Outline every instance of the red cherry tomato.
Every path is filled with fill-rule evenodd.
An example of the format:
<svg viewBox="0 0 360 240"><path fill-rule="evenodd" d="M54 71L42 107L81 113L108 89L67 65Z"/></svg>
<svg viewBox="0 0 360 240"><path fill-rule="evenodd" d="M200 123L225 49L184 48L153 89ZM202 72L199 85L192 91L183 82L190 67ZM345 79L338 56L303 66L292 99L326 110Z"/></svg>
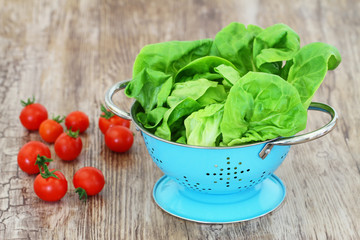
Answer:
<svg viewBox="0 0 360 240"><path fill-rule="evenodd" d="M86 201L87 196L92 196L98 194L103 188L105 184L105 180L103 175L101 171L98 169L94 167L83 167L76 172L73 178L73 184L75 188L77 193L79 193L79 194L80 199L84 197Z"/></svg>
<svg viewBox="0 0 360 240"><path fill-rule="evenodd" d="M47 142L49 143L53 143L57 139L60 134L64 132L63 128L60 124L63 120L59 116L53 119L48 119L41 123L40 127L39 128L39 133L42 139Z"/></svg>
<svg viewBox="0 0 360 240"><path fill-rule="evenodd" d="M40 174L35 178L33 186L34 187L34 191L39 198L45 201L51 201L49 202L57 201L64 197L66 193L68 188L68 184L66 179L64 175L60 172L56 171L52 173L55 174L58 178L53 177L53 176L46 178L45 178ZM53 171L53 169L52 169L48 171Z"/></svg>
<svg viewBox="0 0 360 240"><path fill-rule="evenodd" d="M78 136L78 132L72 132L71 130L67 130L69 131L63 133L57 138L55 142L54 147L56 153L62 160L69 161L73 160L77 158L81 152L82 148L82 141L80 137Z"/></svg>
<svg viewBox="0 0 360 240"><path fill-rule="evenodd" d="M36 141L32 141L27 143L26 143L20 150L17 157L18 164L21 170L29 174L34 174L39 173L39 168L35 165L36 161L38 155L48 157L46 158L51 158L51 154L50 150L46 145L41 142Z"/></svg>
<svg viewBox="0 0 360 240"><path fill-rule="evenodd" d="M111 112L109 111L102 105L101 107L102 113L100 117L99 116L99 120L98 124L100 129L103 134L105 134L109 127L114 125L118 125L130 128L130 120L127 120L115 115Z"/></svg>
<svg viewBox="0 0 360 240"><path fill-rule="evenodd" d="M33 103L35 102L35 98L34 97L31 101L29 98L27 102L21 101L21 102L24 107L21 112L19 118L22 124L26 129L31 130L38 130L41 123L48 118L48 113L45 107L42 105L38 103Z"/></svg>
<svg viewBox="0 0 360 240"><path fill-rule="evenodd" d="M66 125L67 129L71 129L73 131L78 131L78 129L80 133L83 133L89 126L89 120L88 116L84 113L80 111L74 111L67 115L67 116L65 119L65 127Z"/></svg>
<svg viewBox="0 0 360 240"><path fill-rule="evenodd" d="M105 143L112 151L119 152L124 152L128 151L131 147L133 143L133 133L129 130L131 129L121 126L116 125L110 127L105 134Z"/></svg>

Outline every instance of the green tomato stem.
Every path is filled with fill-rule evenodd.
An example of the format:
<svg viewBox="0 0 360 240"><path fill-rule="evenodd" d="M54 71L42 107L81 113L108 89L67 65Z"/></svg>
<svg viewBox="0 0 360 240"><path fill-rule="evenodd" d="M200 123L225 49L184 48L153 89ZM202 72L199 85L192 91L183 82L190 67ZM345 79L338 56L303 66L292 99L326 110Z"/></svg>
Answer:
<svg viewBox="0 0 360 240"><path fill-rule="evenodd" d="M100 116L106 119L109 119L115 115L110 111L105 108L103 104L101 104L101 110L104 114Z"/></svg>
<svg viewBox="0 0 360 240"><path fill-rule="evenodd" d="M84 189L80 187L79 187L75 189L75 191L79 196L79 200L82 200L80 201L86 202L87 200L88 195L87 194L85 190L86 189Z"/></svg>
<svg viewBox="0 0 360 240"><path fill-rule="evenodd" d="M64 121L65 117L66 116L62 116L62 118L59 114L58 116L52 118L52 120L57 121L55 122L60 123Z"/></svg>
<svg viewBox="0 0 360 240"><path fill-rule="evenodd" d="M80 130L75 131L75 132L71 130L71 127L66 133L67 135L73 138L77 138L79 135Z"/></svg>
<svg viewBox="0 0 360 240"><path fill-rule="evenodd" d="M25 107L34 103L35 103L35 98L33 95L32 99L28 98L26 102L23 100L20 101L23 107L24 106Z"/></svg>
<svg viewBox="0 0 360 240"><path fill-rule="evenodd" d="M53 161L53 160L44 156L42 156L38 155L36 160L35 165L38 165L41 176L45 179L50 178L48 177L53 177L57 179L59 179L59 177L53 173L57 171L58 170L49 171L48 166L47 167L46 163L51 163L49 162Z"/></svg>

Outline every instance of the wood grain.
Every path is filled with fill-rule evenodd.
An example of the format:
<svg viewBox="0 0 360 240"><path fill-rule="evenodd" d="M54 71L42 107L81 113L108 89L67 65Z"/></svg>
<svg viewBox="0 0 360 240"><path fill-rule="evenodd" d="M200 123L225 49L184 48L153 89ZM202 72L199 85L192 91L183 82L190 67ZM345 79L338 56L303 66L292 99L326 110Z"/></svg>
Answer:
<svg viewBox="0 0 360 240"><path fill-rule="evenodd" d="M145 1L141 0L102 1L98 0L63 1L57 0L42 1L0 0L0 235L0 239L360 239L360 202L360 141L359 137L360 121L359 107L360 81L360 71L358 66L360 61L360 2L353 0L256 1L214 0ZM294 146L286 160L275 173L286 183L287 191L286 199L279 209L263 217L246 222L230 224L202 224L181 220L162 211L152 200L152 187L163 174L152 162L138 131L132 126L135 136L135 142L131 150L124 154L116 154L107 149L97 123L106 90L117 81L130 78L134 59L142 47L147 44L171 40L192 40L212 37L223 27L234 21L266 27L279 22L287 23L301 36L302 45L319 40L337 46L344 61L335 71L329 72L314 99L331 105L337 110L340 117L337 127L329 135L313 142ZM28 132L20 124L18 117L21 110L20 100L33 96L45 105L50 114L65 115L74 110L81 110L89 115L91 123L90 128L82 136L84 148L79 158L70 164L57 159L52 144L50 148L54 158L53 167L62 171L69 181L69 192L60 202L46 203L37 198L33 191L32 184L35 177L26 174L17 167L17 154L22 145L31 140L41 140L37 132ZM106 178L106 185L102 192L84 204L77 199L72 184L72 177L76 170L84 166L93 166L102 170ZM309 129L314 128L328 119L315 115L309 118ZM116 100L122 108L129 109L132 101L120 93Z"/></svg>

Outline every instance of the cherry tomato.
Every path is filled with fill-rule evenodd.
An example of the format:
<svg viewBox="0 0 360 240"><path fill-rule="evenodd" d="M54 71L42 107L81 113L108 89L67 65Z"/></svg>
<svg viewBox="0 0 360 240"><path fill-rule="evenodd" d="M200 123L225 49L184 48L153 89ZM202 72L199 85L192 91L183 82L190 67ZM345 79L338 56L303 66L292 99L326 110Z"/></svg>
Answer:
<svg viewBox="0 0 360 240"><path fill-rule="evenodd" d="M105 143L112 151L119 152L124 152L128 151L131 147L133 143L133 133L129 130L131 129L121 126L116 125L110 127L105 134Z"/></svg>
<svg viewBox="0 0 360 240"><path fill-rule="evenodd" d="M98 124L100 129L103 134L105 134L109 127L114 125L118 125L130 128L130 120L127 120L115 115L111 112L109 111L102 105L101 107L102 113L100 117L99 116L99 120Z"/></svg>
<svg viewBox="0 0 360 240"><path fill-rule="evenodd" d="M65 126L73 131L78 131L79 129L79 133L83 133L89 126L89 120L88 116L84 113L80 111L74 111L67 115L67 116L65 119Z"/></svg>
<svg viewBox="0 0 360 240"><path fill-rule="evenodd" d="M21 170L29 174L34 174L39 173L39 168L35 165L36 161L38 155L43 156L50 158L51 158L51 154L50 150L46 145L41 142L37 141L31 141L27 143L20 149L20 150L17 157L18 164Z"/></svg>
<svg viewBox="0 0 360 240"><path fill-rule="evenodd" d="M58 171L55 171L52 173L58 177L56 179L53 175L47 178L45 178L40 174L35 178L33 186L34 187L34 191L39 198L45 201L51 201L49 202L57 201L64 197L66 193L68 188L68 184L67 181L65 177L62 173ZM53 169L52 169L48 171L53 171Z"/></svg>
<svg viewBox="0 0 360 240"><path fill-rule="evenodd" d="M48 119L41 123L41 124L39 128L39 133L42 139L47 142L50 143L56 142L55 141L60 134L64 132L63 127L59 124L63 121L63 117L61 120L60 116L56 116L58 117L52 119Z"/></svg>
<svg viewBox="0 0 360 240"><path fill-rule="evenodd" d="M80 137L78 135L79 132L72 132L71 130L67 130L69 131L63 133L57 138L55 142L54 147L56 153L62 160L69 161L73 160L77 158L81 152L82 148L82 141Z"/></svg>
<svg viewBox="0 0 360 240"><path fill-rule="evenodd" d="M84 196L86 202L87 196L92 196L98 194L103 188L105 184L105 180L103 175L101 171L98 169L94 167L83 167L76 172L73 178L73 184L81 200Z"/></svg>
<svg viewBox="0 0 360 240"><path fill-rule="evenodd" d="M39 198L46 201L57 201L61 199L66 194L68 187L67 181L63 174L58 171L53 169L49 170L47 165L53 160L44 156L38 156L36 160L36 164L41 171L39 175L35 178L33 186L34 187L34 191Z"/></svg>
<svg viewBox="0 0 360 240"><path fill-rule="evenodd" d="M35 98L31 99L33 100L29 99L26 101L28 102L22 101L21 102L24 107L21 112L19 118L22 124L26 129L31 130L38 130L41 123L48 118L48 113L45 107L39 103L35 103Z"/></svg>

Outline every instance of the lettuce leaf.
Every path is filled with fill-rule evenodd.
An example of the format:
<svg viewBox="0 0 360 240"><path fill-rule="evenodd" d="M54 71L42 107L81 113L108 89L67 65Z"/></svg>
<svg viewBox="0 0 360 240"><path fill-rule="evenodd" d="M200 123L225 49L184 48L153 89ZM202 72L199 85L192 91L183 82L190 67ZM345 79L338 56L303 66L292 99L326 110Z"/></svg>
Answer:
<svg viewBox="0 0 360 240"><path fill-rule="evenodd" d="M152 132L152 129L156 128L159 125L163 118L165 114L169 109L164 107L157 107L146 114L146 113L142 112L138 112L136 116L139 121L143 124L143 126Z"/></svg>
<svg viewBox="0 0 360 240"><path fill-rule="evenodd" d="M129 97L134 97L141 105L144 108L145 112L149 112L156 107L161 107L166 101L167 97L170 93L172 88L173 83L173 79L171 76L164 73L160 71L156 71L148 68L144 68L133 78L127 86L125 90L125 94Z"/></svg>
<svg viewBox="0 0 360 240"><path fill-rule="evenodd" d="M225 80L231 85L233 85L240 79L240 75L238 71L232 67L231 66L227 66L223 64L222 64L218 66L214 69L214 70L221 75L224 79Z"/></svg>
<svg viewBox="0 0 360 240"><path fill-rule="evenodd" d="M170 107L173 107L181 101L186 98L191 98L194 100L199 100L198 102L203 106L205 106L212 103L225 101L227 95L223 87L216 82L205 79L199 79L197 80L177 83L175 84L171 94L167 99L167 102Z"/></svg>
<svg viewBox="0 0 360 240"><path fill-rule="evenodd" d="M257 141L262 141L280 136L286 137L291 136L305 128L307 119L307 111L303 106L299 95L295 87L276 75L266 73L254 72L249 72L237 82L231 89L224 106L224 114L223 119L220 125L224 144L230 146Z"/></svg>
<svg viewBox="0 0 360 240"><path fill-rule="evenodd" d="M341 62L341 58L340 54L336 48L328 44L319 42L314 42L316 43L311 43L301 48L293 58L293 63L289 70L287 81L293 85L298 91L300 95L304 108L308 108L314 95L316 91L319 87L324 79L328 70L332 70L336 68Z"/></svg>
<svg viewBox="0 0 360 240"><path fill-rule="evenodd" d="M222 76L214 69L220 65L230 66L234 69L236 69L234 65L232 63L225 59L220 57L214 56L207 56L205 57L199 58L191 62L178 71L175 77L175 82L183 82L191 80L196 80L202 78L204 78L210 80L217 80L222 79Z"/></svg>
<svg viewBox="0 0 360 240"><path fill-rule="evenodd" d="M295 32L288 26L284 24L276 24L267 28L257 35L254 41L253 50L253 57L255 64L257 70L261 72L273 73L278 75L280 74L283 61L291 60L300 48L300 39L296 32Z"/></svg>
<svg viewBox="0 0 360 240"><path fill-rule="evenodd" d="M241 76L245 75L249 71L256 71L252 55L253 42L255 38L263 29L257 26L250 25L246 28L244 24L233 22L235 23L231 23L216 34L213 45L211 51L211 55L219 56L233 63L239 72Z"/></svg>
<svg viewBox="0 0 360 240"><path fill-rule="evenodd" d="M201 109L193 113L185 119L184 123L186 131L186 135L187 143L191 145L206 146L216 146L216 142L219 137L221 133L220 126L223 114L224 104L212 104L207 106L203 109Z"/></svg>
<svg viewBox="0 0 360 240"><path fill-rule="evenodd" d="M175 134L181 131L185 130L184 124L183 122L185 118L193 112L201 108L200 104L191 98L185 98L165 112L162 123L155 131L155 135L160 137L166 140L175 141L180 137Z"/></svg>
<svg viewBox="0 0 360 240"><path fill-rule="evenodd" d="M213 40L209 39L203 40L178 42L180 41L173 41L147 45L142 49L136 58L133 69L133 78L127 86L124 93L129 97L134 98L141 104L146 113L157 107L163 106L173 86L173 79L179 70L189 63L198 58L209 55Z"/></svg>

